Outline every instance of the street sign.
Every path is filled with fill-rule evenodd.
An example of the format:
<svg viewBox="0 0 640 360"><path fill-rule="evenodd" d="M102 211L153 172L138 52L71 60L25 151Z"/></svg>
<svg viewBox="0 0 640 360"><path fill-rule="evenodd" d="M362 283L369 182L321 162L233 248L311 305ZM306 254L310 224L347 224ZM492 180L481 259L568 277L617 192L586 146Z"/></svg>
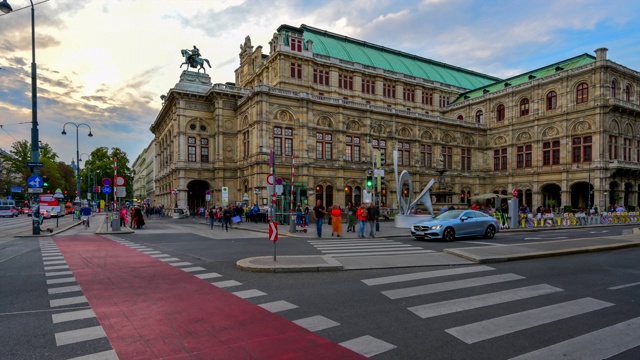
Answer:
<svg viewBox="0 0 640 360"><path fill-rule="evenodd" d="M249 196L248 193L244 193L242 197L242 201L247 201L249 200Z"/></svg>
<svg viewBox="0 0 640 360"><path fill-rule="evenodd" d="M384 177L385 175L384 170L382 169L374 169L373 172L373 176L379 176Z"/></svg>
<svg viewBox="0 0 640 360"><path fill-rule="evenodd" d="M33 175L28 178L27 183L30 188L41 188L43 184L44 183L42 178L40 176L36 175Z"/></svg>
<svg viewBox="0 0 640 360"><path fill-rule="evenodd" d="M279 177L277 179L276 177L275 183L276 181L276 185L282 185L283 183L283 179Z"/></svg>
<svg viewBox="0 0 640 360"><path fill-rule="evenodd" d="M278 227L277 222L270 222L269 225L269 240L275 242L279 241L278 240Z"/></svg>
<svg viewBox="0 0 640 360"><path fill-rule="evenodd" d="M37 167L42 167L45 165L41 162L27 162L24 164L28 167L32 167L30 168Z"/></svg>
<svg viewBox="0 0 640 360"><path fill-rule="evenodd" d="M55 190L53 197L59 199L65 198L64 197L64 196L61 189L59 188Z"/></svg>
<svg viewBox="0 0 640 360"><path fill-rule="evenodd" d="M273 185L273 174L269 174L267 177L267 181L266 179L268 185Z"/></svg>
<svg viewBox="0 0 640 360"><path fill-rule="evenodd" d="M109 178L103 178L102 180L102 184L105 186L110 186L111 184L111 179Z"/></svg>
<svg viewBox="0 0 640 360"><path fill-rule="evenodd" d="M512 192L513 197L517 197L518 195L518 190L516 189L515 188Z"/></svg>
<svg viewBox="0 0 640 360"><path fill-rule="evenodd" d="M116 193L118 197L126 197L127 195L126 191L126 187L124 186L117 186L116 189Z"/></svg>
<svg viewBox="0 0 640 360"><path fill-rule="evenodd" d="M94 186L94 191L95 193L99 193L100 191L100 186L96 186L98 185Z"/></svg>
<svg viewBox="0 0 640 360"><path fill-rule="evenodd" d="M110 186L106 185L102 187L102 192L105 194L110 194L112 190Z"/></svg>
<svg viewBox="0 0 640 360"><path fill-rule="evenodd" d="M29 190L26 192L31 193L43 193L43 188L30 188L26 189Z"/></svg>
<svg viewBox="0 0 640 360"><path fill-rule="evenodd" d="M281 195L283 192L283 185L275 185L275 192L279 195Z"/></svg>
<svg viewBox="0 0 640 360"><path fill-rule="evenodd" d="M205 193L205 195L211 195L211 190L206 190Z"/></svg>
<svg viewBox="0 0 640 360"><path fill-rule="evenodd" d="M126 183L126 181L124 177L119 175L117 175L115 179L115 185L118 187L124 186Z"/></svg>
<svg viewBox="0 0 640 360"><path fill-rule="evenodd" d="M11 187L11 192L15 192L18 193L22 192L22 188L20 187Z"/></svg>

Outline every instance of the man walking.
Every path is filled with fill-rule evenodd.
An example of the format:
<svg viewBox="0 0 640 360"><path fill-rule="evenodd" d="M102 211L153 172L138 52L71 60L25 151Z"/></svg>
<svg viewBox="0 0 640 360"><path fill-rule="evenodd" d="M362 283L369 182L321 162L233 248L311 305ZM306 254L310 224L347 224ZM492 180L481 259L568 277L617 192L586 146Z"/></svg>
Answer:
<svg viewBox="0 0 640 360"><path fill-rule="evenodd" d="M313 213L316 223L317 232L318 238L321 238L322 232L322 225L324 216L326 212L326 210L324 206L322 206L322 201L317 199L316 204L316 205L313 209Z"/></svg>

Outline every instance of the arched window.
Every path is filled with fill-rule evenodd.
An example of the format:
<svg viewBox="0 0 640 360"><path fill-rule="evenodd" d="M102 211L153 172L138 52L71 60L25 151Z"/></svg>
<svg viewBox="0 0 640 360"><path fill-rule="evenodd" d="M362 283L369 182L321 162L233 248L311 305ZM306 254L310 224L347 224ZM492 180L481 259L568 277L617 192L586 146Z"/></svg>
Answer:
<svg viewBox="0 0 640 360"><path fill-rule="evenodd" d="M475 119L476 123L483 123L483 112L482 110L478 110L475 115Z"/></svg>
<svg viewBox="0 0 640 360"><path fill-rule="evenodd" d="M496 121L503 121L505 118L505 106L502 104L500 104L496 109Z"/></svg>
<svg viewBox="0 0 640 360"><path fill-rule="evenodd" d="M528 98L525 98L520 101L520 116L525 116L529 115L529 102Z"/></svg>
<svg viewBox="0 0 640 360"><path fill-rule="evenodd" d="M631 93L631 89L629 85L628 84L625 88L625 92L624 97L625 95L625 101L630 102L631 98L630 99Z"/></svg>
<svg viewBox="0 0 640 360"><path fill-rule="evenodd" d="M546 101L546 109L549 110L553 110L557 108L557 94L555 91L551 91L547 94Z"/></svg>
<svg viewBox="0 0 640 360"><path fill-rule="evenodd" d="M585 103L588 101L589 97L589 88L587 84L585 83L581 83L577 86L576 93L576 104Z"/></svg>
<svg viewBox="0 0 640 360"><path fill-rule="evenodd" d="M616 97L616 90L617 84L615 80L612 80L611 85L611 97L614 98Z"/></svg>
<svg viewBox="0 0 640 360"><path fill-rule="evenodd" d="M464 119L463 115L458 115L457 118L457 120L463 121Z"/></svg>

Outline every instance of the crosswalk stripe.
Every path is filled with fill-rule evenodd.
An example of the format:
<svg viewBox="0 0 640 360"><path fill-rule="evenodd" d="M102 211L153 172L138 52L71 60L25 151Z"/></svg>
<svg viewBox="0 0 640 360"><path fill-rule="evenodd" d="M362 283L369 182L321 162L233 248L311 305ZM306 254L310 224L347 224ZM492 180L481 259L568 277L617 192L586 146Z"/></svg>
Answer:
<svg viewBox="0 0 640 360"><path fill-rule="evenodd" d="M60 299L50 300L50 307L55 307L68 305L84 303L88 302L88 301L85 296L78 296L76 297L64 298Z"/></svg>
<svg viewBox="0 0 640 360"><path fill-rule="evenodd" d="M170 255L164 254L154 254L149 256L156 258L170 257Z"/></svg>
<svg viewBox="0 0 640 360"><path fill-rule="evenodd" d="M196 274L195 276L201 279L207 279L220 277L223 276L217 273L205 273L203 274Z"/></svg>
<svg viewBox="0 0 640 360"><path fill-rule="evenodd" d="M330 245L334 246L345 245L371 244L377 244L398 243L390 240L382 239L374 239L366 240L362 239L358 240L346 239L344 240L339 240L317 241L309 241L309 243L315 246Z"/></svg>
<svg viewBox="0 0 640 360"><path fill-rule="evenodd" d="M119 359L115 351L113 350L109 350L107 351L101 352L73 358L67 360L117 360Z"/></svg>
<svg viewBox="0 0 640 360"><path fill-rule="evenodd" d="M171 258L164 258L158 259L165 262L177 261L180 261L180 259L173 257L169 257Z"/></svg>
<svg viewBox="0 0 640 360"><path fill-rule="evenodd" d="M62 278L46 280L46 284L48 285L62 283L70 282L74 282L76 281L75 277L70 277L66 278Z"/></svg>
<svg viewBox="0 0 640 360"><path fill-rule="evenodd" d="M632 283L616 286L610 287L607 289L612 290L616 290L625 288L635 286L640 285L640 282L634 282L636 283Z"/></svg>
<svg viewBox="0 0 640 360"><path fill-rule="evenodd" d="M463 267L459 268L440 270L430 271L383 277L361 280L367 285L371 286L408 281L447 276L472 273L486 271L495 270L495 268L483 265L481 266Z"/></svg>
<svg viewBox="0 0 640 360"><path fill-rule="evenodd" d="M453 328L447 329L445 331L468 344L470 344L530 328L559 320L613 306L615 304L591 298L583 298L575 300L534 309L491 319Z"/></svg>
<svg viewBox="0 0 640 360"><path fill-rule="evenodd" d="M609 358L624 352L630 349L640 346L640 318L635 318L630 320L571 339L513 358L512 360L555 359L574 360L580 360L591 359L596 360Z"/></svg>
<svg viewBox="0 0 640 360"><path fill-rule="evenodd" d="M341 325L340 324L323 316L318 315L310 317L296 320L292 321L298 325L310 331L318 331L337 326Z"/></svg>
<svg viewBox="0 0 640 360"><path fill-rule="evenodd" d="M409 248L414 248L419 249L411 245L399 244L394 245L390 244L386 245L370 245L350 246L332 247L334 246L328 247L315 247L319 250L326 252L333 251L350 250L371 249L382 248L380 249L391 248L400 248L404 249Z"/></svg>
<svg viewBox="0 0 640 360"><path fill-rule="evenodd" d="M53 323L59 323L63 322L79 320L83 319L92 318L96 316L92 309L86 309L82 310L53 314L52 319Z"/></svg>
<svg viewBox="0 0 640 360"><path fill-rule="evenodd" d="M192 263L188 262L178 262L174 263L171 263L169 264L177 267L181 266L185 266L192 265Z"/></svg>
<svg viewBox="0 0 640 360"><path fill-rule="evenodd" d="M225 288L242 285L243 284L239 282L234 280L228 280L226 281L215 282L211 284L220 288Z"/></svg>
<svg viewBox="0 0 640 360"><path fill-rule="evenodd" d="M433 253L436 251L430 250L414 250L412 251L409 250L405 251L396 251L374 252L364 252L358 253L336 254L327 254L327 256L336 257L348 257L360 256L383 255L397 255L408 254L429 253Z"/></svg>
<svg viewBox="0 0 640 360"><path fill-rule="evenodd" d="M141 251L144 253L149 255L154 254L159 254L162 252L153 250L151 251Z"/></svg>
<svg viewBox="0 0 640 360"><path fill-rule="evenodd" d="M48 293L49 295L56 294L71 292L78 291L82 291L80 287L81 286L75 285L71 286L61 287L52 288L48 289Z"/></svg>
<svg viewBox="0 0 640 360"><path fill-rule="evenodd" d="M180 269L186 272L190 272L201 271L206 270L206 269L202 267L197 266L195 267L182 268Z"/></svg>
<svg viewBox="0 0 640 360"><path fill-rule="evenodd" d="M71 275L72 275L72 272L70 271L59 271L57 272L45 272L45 276L47 277L52 276Z"/></svg>
<svg viewBox="0 0 640 360"><path fill-rule="evenodd" d="M322 249L321 251L328 254L333 253L337 253L352 252L355 250L378 251L399 250L408 250L407 246L412 247L409 245L402 245L400 246L396 245L394 246L385 246L359 247L351 249L332 249L328 250ZM424 250L419 248L412 248L415 249Z"/></svg>
<svg viewBox="0 0 640 360"><path fill-rule="evenodd" d="M397 347L397 346L391 344L368 335L340 343L340 345L345 347L366 357L371 357L393 349Z"/></svg>
<svg viewBox="0 0 640 360"><path fill-rule="evenodd" d="M381 293L383 294L391 299L396 299L420 295L424 295L441 292L459 289L479 286L509 281L524 279L524 277L515 274L507 273L509 274L504 274L454 281L432 284L418 286L406 288L384 291Z"/></svg>
<svg viewBox="0 0 640 360"><path fill-rule="evenodd" d="M58 346L60 346L79 342L97 339L101 338L106 337L106 334L101 326L97 326L93 327L67 331L55 334L56 344Z"/></svg>
<svg viewBox="0 0 640 360"><path fill-rule="evenodd" d="M69 266L67 265L59 265L55 266L45 266L44 269L45 271L50 270L56 270L65 269L69 269Z"/></svg>
<svg viewBox="0 0 640 360"><path fill-rule="evenodd" d="M55 260L53 261L45 261L44 260L43 265L49 265L62 264L66 264L66 261L64 260Z"/></svg>
<svg viewBox="0 0 640 360"><path fill-rule="evenodd" d="M296 308L298 308L298 306L283 300L279 300L281 301L276 301L268 303L260 304L259 306L270 312L274 313L288 310Z"/></svg>
<svg viewBox="0 0 640 360"><path fill-rule="evenodd" d="M451 300L435 303L416 306L407 309L411 311L423 319L452 313L462 311L514 301L548 294L563 291L562 289L544 284L530 286L486 294Z"/></svg>
<svg viewBox="0 0 640 360"><path fill-rule="evenodd" d="M267 295L267 294L259 290L255 289L250 289L252 290L247 290L235 292L231 293L243 299L246 299L259 296Z"/></svg>

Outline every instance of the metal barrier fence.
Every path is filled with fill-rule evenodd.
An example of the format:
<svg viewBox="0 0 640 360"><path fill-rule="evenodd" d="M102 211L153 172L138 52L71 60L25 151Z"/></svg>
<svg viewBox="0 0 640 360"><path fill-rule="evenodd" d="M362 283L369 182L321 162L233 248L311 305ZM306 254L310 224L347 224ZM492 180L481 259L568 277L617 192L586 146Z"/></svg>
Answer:
<svg viewBox="0 0 640 360"><path fill-rule="evenodd" d="M552 214L545 214L538 216L531 214L520 214L520 227L524 228L547 227L558 227L579 226L601 224L611 224L640 223L640 212L604 212L604 213L588 215L584 213L572 214L574 213Z"/></svg>

